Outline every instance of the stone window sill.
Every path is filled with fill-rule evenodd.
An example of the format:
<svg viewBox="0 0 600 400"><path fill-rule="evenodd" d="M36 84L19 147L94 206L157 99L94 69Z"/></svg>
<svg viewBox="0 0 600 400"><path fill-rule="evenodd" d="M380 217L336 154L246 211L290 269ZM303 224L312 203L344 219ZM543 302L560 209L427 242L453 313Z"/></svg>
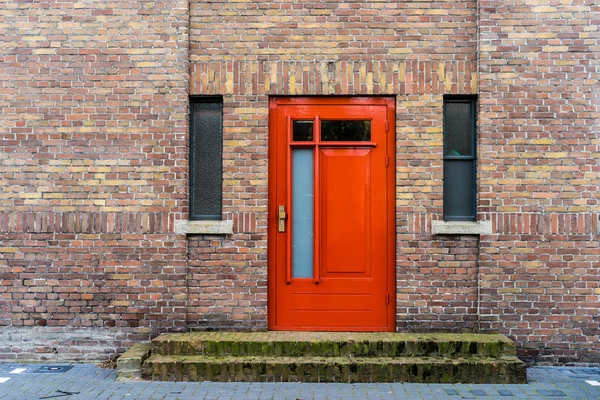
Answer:
<svg viewBox="0 0 600 400"><path fill-rule="evenodd" d="M477 221L473 222L465 221L432 221L432 231L433 235L448 235L452 234L467 235L484 235L492 233L491 221Z"/></svg>
<svg viewBox="0 0 600 400"><path fill-rule="evenodd" d="M198 234L221 235L228 235L233 234L233 220L211 221L207 220L205 221L175 221L175 234Z"/></svg>

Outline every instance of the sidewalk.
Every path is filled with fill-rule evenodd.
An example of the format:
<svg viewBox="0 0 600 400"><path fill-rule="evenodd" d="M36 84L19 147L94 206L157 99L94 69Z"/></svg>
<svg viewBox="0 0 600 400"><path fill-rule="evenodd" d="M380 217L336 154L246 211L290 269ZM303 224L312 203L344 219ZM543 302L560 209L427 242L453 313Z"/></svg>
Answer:
<svg viewBox="0 0 600 400"><path fill-rule="evenodd" d="M166 399L170 400L183 399L247 400L260 399L430 399L520 399L585 399L600 400L600 368L550 367L533 367L528 370L529 383L525 385L419 384L384 383L364 384L311 384L289 383L193 383L147 382L143 381L129 382L115 382L116 372L111 369L104 369L88 364L0 364L0 400L21 399L25 400L44 399L73 400L86 399Z"/></svg>

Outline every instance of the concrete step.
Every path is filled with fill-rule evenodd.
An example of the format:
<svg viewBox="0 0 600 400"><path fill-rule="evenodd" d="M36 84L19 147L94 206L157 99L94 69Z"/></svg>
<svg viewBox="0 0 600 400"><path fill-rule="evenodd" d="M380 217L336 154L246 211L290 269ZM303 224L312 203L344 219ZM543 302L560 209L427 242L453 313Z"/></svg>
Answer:
<svg viewBox="0 0 600 400"><path fill-rule="evenodd" d="M313 356L297 357L249 356L175 356L153 355L144 362L143 370L145 379L169 381L210 381L233 382L340 382L344 383L367 382L457 383L497 383L510 384L526 382L525 366L516 356L503 356L498 358L480 357L456 357L452 358L434 357L319 357Z"/></svg>
<svg viewBox="0 0 600 400"><path fill-rule="evenodd" d="M180 334L164 334L152 340L152 353L164 355L247 356L268 356L297 357L304 356L337 357L464 357L470 356L494 358L516 355L514 343L504 336L495 334L435 334L327 332L191 332Z"/></svg>

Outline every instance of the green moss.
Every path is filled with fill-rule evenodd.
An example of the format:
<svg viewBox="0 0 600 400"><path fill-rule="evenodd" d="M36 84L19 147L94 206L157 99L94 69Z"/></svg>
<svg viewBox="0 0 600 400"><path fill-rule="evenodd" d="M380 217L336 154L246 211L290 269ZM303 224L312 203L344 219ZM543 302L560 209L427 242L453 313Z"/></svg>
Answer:
<svg viewBox="0 0 600 400"><path fill-rule="evenodd" d="M320 381L343 382L394 381L427 382L481 382L485 380L507 383L523 382L526 378L524 366L515 356L515 348L511 341L499 335L454 334L341 333L279 332L241 333L237 332L196 332L189 334L169 334L153 340L152 349L158 349L143 366L145 376L153 375L154 379L257 381L293 381L316 382ZM179 352L185 356L161 356L161 353Z"/></svg>

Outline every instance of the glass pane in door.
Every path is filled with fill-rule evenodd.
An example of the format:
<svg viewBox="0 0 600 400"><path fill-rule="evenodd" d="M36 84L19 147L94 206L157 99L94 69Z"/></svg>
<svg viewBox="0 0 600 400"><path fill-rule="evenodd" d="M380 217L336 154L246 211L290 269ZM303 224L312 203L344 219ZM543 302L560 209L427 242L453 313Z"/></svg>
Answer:
<svg viewBox="0 0 600 400"><path fill-rule="evenodd" d="M321 120L321 141L371 141L371 120Z"/></svg>
<svg viewBox="0 0 600 400"><path fill-rule="evenodd" d="M294 120L293 123L293 129L292 133L293 141L313 141L313 125L314 125L312 120Z"/></svg>
<svg viewBox="0 0 600 400"><path fill-rule="evenodd" d="M291 213L292 235L292 278L313 278L314 230L314 185L313 162L313 149L292 149L292 208Z"/></svg>

